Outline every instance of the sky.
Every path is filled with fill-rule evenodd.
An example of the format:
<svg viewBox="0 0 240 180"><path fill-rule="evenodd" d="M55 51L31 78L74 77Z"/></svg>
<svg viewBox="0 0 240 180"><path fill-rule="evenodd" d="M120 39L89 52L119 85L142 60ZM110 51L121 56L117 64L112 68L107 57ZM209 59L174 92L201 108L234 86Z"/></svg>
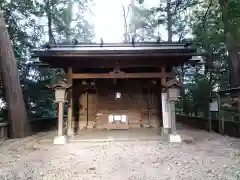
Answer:
<svg viewBox="0 0 240 180"><path fill-rule="evenodd" d="M93 42L100 42L101 37L105 43L122 42L123 42L124 29L123 6L127 9L131 2L132 1L138 1L136 0L93 0L92 2L88 4L89 6L89 11L85 12L85 20L87 20L93 27L95 32L95 36L93 40ZM148 9L152 7L157 7L161 1L163 2L166 0L144 0L144 4L140 5ZM160 32L162 39L166 39L167 35L165 27L160 27ZM47 33L47 30L46 19L40 19L38 23L41 24L45 24L45 30ZM72 10L76 12L78 11L78 7L76 5L74 9ZM128 17L130 21L130 19L131 15L129 13ZM46 38L46 42L48 40L47 36Z"/></svg>
<svg viewBox="0 0 240 180"><path fill-rule="evenodd" d="M124 21L122 11L122 5L126 6L129 4L129 0L97 0L96 4L92 9L93 13L94 13L93 17L93 21L95 33L96 37L95 36L95 41L100 41L100 38L103 38L104 42L117 42L122 41L124 30Z"/></svg>
<svg viewBox="0 0 240 180"><path fill-rule="evenodd" d="M94 25L95 34L95 38L94 41L96 42L100 42L100 39L103 38L104 42L123 42L124 27L123 10L122 6L126 7L130 4L131 0L95 0L95 1L91 6L90 8L92 12L92 14L88 13L86 16L86 19L89 19L89 22ZM149 7L156 5L160 1L158 0L146 0L144 6Z"/></svg>

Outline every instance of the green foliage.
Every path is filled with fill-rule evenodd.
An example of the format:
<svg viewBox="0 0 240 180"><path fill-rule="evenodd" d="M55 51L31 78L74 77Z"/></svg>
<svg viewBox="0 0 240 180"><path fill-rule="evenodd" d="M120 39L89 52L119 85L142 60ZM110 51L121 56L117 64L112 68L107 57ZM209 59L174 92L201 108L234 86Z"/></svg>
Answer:
<svg viewBox="0 0 240 180"><path fill-rule="evenodd" d="M240 41L240 35L239 37L240 29L240 2L237 0L229 0L228 2L228 6L227 15L226 15L228 20L229 26L228 28L232 34L234 38L236 44L237 42L237 45Z"/></svg>
<svg viewBox="0 0 240 180"><path fill-rule="evenodd" d="M190 98L193 100L186 100L191 102L186 104L193 104L193 112L202 112L206 117L207 110L210 94L214 95L219 89L225 89L229 88L230 82L229 70L231 62L228 56L227 49L226 34L226 27L224 27L224 21L223 16L225 16L229 25L227 29L234 36L234 40L238 45L239 39L239 30L240 26L239 21L240 10L239 1L232 0L226 1L228 4L228 8L223 11L221 8L218 0L209 0L204 2L200 4L198 9L194 10L190 26L194 35L196 44L202 51L207 52L208 56L204 58L204 67L202 68L203 72L198 74L193 82L197 83L193 86L187 87L188 91L184 97L189 97L189 92L191 92ZM219 64L219 67L214 66L214 64ZM185 77L189 74L185 72ZM204 78L198 75L201 74ZM186 107L182 106L183 110ZM186 98L184 98L185 102Z"/></svg>
<svg viewBox="0 0 240 180"><path fill-rule="evenodd" d="M134 18L133 23L135 24L137 31L137 35L144 39L142 36L144 36L146 40L152 39L156 39L160 37L162 41L165 39L166 33L161 30L165 28L167 32L171 31L171 35L170 39L174 38L175 39L182 40L185 35L190 32L189 25L190 16L188 10L197 4L198 0L190 0L186 1L176 0L169 0L161 1L158 7L145 8L143 4L145 1L139 0L134 6L133 10L134 14ZM170 4L168 7L168 3Z"/></svg>
<svg viewBox="0 0 240 180"><path fill-rule="evenodd" d="M219 87L228 87L228 71L227 73L228 66L225 54L224 35L222 30L223 26L218 10L219 6L216 0L212 2L210 10L208 7L209 2L201 3L196 0L182 1L174 0L161 1L159 6L146 9L143 5L144 1L139 2L140 5L136 4L134 10L137 37L144 40L147 39L156 39L160 35L161 41L165 40L163 36L167 37L165 33L158 32L164 28L170 37L168 40L180 41L191 32L194 36L196 45L200 50L210 53L209 54L219 53L213 57L211 56L205 59L206 64L194 67L188 66L184 66L183 69L177 69L180 75L185 89L181 91L182 100L178 103L177 108L179 112L189 115L201 115L208 116L208 107L210 98L213 93L212 91ZM221 67L212 72L208 63L213 59L212 63L216 62L220 62ZM194 12L189 15L189 9ZM143 31L144 29L145 33L139 34ZM208 13L205 15L207 9Z"/></svg>
<svg viewBox="0 0 240 180"><path fill-rule="evenodd" d="M193 67L186 66L179 70L185 89L182 93L182 99L178 105L179 111L188 114L193 114L197 115L203 113L206 117L210 95L213 94L219 89L227 89L229 86L229 58L227 53L226 30L233 36L234 44L239 44L240 24L240 0L228 0L227 9L222 9L219 3L222 0L209 0L205 1L195 0L170 0L162 1L157 7L146 8L144 4L146 0L136 0L131 6L132 13L131 22L126 33L135 33L137 41L155 40L160 36L162 42L166 35L166 31L162 32L162 29L167 29L167 33L172 35L171 39L179 41L189 34L193 35L197 47L202 51L207 52L208 56L204 58L204 64ZM54 38L56 42L61 42L66 39L71 35L80 42L90 42L94 35L92 26L85 20L83 15L87 8L86 4L87 0L8 0L3 0L0 4L0 8L3 12L5 20L8 25L8 29L13 45L15 55L17 59L24 96L29 115L35 117L44 117L56 115L56 108L53 99L53 94L50 89L45 88L47 84L56 83L59 78L63 76L61 71L57 70L39 68L31 65L30 52L33 48L39 47L45 43L46 36L50 40L52 34L46 33L46 29L51 30ZM4 117L8 109L4 108L0 113L0 117ZM224 26L224 16L227 20L228 27ZM219 68L213 67L214 63L220 63ZM77 7L78 12L73 12L73 7ZM40 24L39 19L45 22Z"/></svg>
<svg viewBox="0 0 240 180"><path fill-rule="evenodd" d="M46 36L51 36L45 32L47 26L49 29L47 22L49 22L49 18L52 20L51 27L53 31L53 35L56 41L60 42L67 38L70 31L80 42L90 42L93 36L94 36L92 28L82 15L86 10L86 0L75 0L71 1L61 0L44 0L40 1L32 0L4 0L0 4L0 8L3 12L4 16L13 45L13 49L17 60L20 73L20 80L22 87L25 101L29 116L31 118L51 117L56 116L56 106L54 102L54 95L51 89L46 88L46 85L54 83L62 76L62 72L48 68L40 68L32 65L30 55L32 49L40 46L45 43ZM3 120L7 118L7 109L5 106L0 112L0 116ZM78 14L74 14L72 11L72 2L74 6L78 6L79 10ZM5 98L3 93L1 99ZM43 24L38 22L45 22Z"/></svg>

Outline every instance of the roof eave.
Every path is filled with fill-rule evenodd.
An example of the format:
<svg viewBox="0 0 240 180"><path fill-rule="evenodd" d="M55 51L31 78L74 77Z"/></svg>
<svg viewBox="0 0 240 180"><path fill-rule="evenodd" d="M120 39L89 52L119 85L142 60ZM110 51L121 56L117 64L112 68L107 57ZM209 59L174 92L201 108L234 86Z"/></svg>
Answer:
<svg viewBox="0 0 240 180"><path fill-rule="evenodd" d="M195 49L177 49L173 50L153 50L133 51L135 50L127 51L91 51L86 52L78 51L61 51L41 50L33 51L32 55L33 59L35 57L51 57L55 56L59 57L60 56L65 57L69 56L76 57L85 57L108 56L132 56L130 57L137 56L135 57L142 56L152 56L150 57L159 56L196 56L200 54L198 53L197 53Z"/></svg>

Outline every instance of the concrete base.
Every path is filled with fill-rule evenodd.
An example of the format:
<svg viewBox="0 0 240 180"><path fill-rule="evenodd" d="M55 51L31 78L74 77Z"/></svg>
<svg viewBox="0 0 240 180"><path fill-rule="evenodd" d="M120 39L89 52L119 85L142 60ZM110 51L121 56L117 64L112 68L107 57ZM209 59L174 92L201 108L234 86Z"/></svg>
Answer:
<svg viewBox="0 0 240 180"><path fill-rule="evenodd" d="M95 127L93 125L89 125L88 124L87 129L93 129Z"/></svg>
<svg viewBox="0 0 240 180"><path fill-rule="evenodd" d="M125 130L129 129L129 127L128 123L118 124L108 123L107 125L107 129L110 130L114 129L115 130L116 129L121 130Z"/></svg>
<svg viewBox="0 0 240 180"><path fill-rule="evenodd" d="M143 128L150 128L152 126L148 124L143 124L143 126L142 124Z"/></svg>
<svg viewBox="0 0 240 180"><path fill-rule="evenodd" d="M67 130L67 136L69 136L70 137L74 135L73 130L69 130L68 132Z"/></svg>
<svg viewBox="0 0 240 180"><path fill-rule="evenodd" d="M66 144L67 143L67 139L66 136L56 136L54 139L54 140L53 144L60 145Z"/></svg>
<svg viewBox="0 0 240 180"><path fill-rule="evenodd" d="M170 134L171 133L171 129L169 128L162 128L162 133L161 131L162 136L165 136Z"/></svg>
<svg viewBox="0 0 240 180"><path fill-rule="evenodd" d="M170 134L169 137L169 142L176 143L181 143L182 141L181 136L177 134Z"/></svg>

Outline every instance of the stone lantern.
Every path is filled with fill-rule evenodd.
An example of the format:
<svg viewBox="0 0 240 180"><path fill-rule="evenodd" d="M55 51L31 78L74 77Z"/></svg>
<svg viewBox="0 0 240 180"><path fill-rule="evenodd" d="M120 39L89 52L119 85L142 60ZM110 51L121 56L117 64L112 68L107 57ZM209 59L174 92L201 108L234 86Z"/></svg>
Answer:
<svg viewBox="0 0 240 180"><path fill-rule="evenodd" d="M167 85L167 99L169 102L169 119L171 122L171 133L169 137L170 142L181 142L181 138L180 135L177 134L176 129L176 119L175 108L175 104L178 100L179 101L180 92L180 88L183 86L175 79L173 79L168 81L166 87Z"/></svg>
<svg viewBox="0 0 240 180"><path fill-rule="evenodd" d="M55 92L55 101L59 103L60 102L65 102L66 100L66 96L67 92L66 94L66 89L62 87L58 86L54 88Z"/></svg>
<svg viewBox="0 0 240 180"><path fill-rule="evenodd" d="M168 100L170 101L177 102L179 100L180 94L180 90L181 86L176 82L172 82L171 84L167 84L168 91L167 92Z"/></svg>
<svg viewBox="0 0 240 180"><path fill-rule="evenodd" d="M57 135L54 139L54 144L65 144L66 142L66 137L63 133L63 122L64 108L64 104L67 100L67 90L72 86L60 80L58 84L51 85L53 86L49 87L55 91L55 100L58 104L58 137Z"/></svg>

